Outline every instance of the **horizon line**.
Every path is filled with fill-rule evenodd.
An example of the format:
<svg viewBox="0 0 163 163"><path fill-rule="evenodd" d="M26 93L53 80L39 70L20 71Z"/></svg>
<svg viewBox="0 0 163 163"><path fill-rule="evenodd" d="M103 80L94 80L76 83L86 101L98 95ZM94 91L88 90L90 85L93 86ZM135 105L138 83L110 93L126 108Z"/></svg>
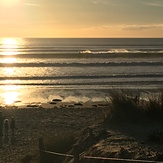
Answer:
<svg viewBox="0 0 163 163"><path fill-rule="evenodd" d="M125 39L163 39L163 37L11 37L13 36L9 37L8 36L4 37L0 37L0 39L7 38L14 38L29 39L34 39L38 38L39 39L48 38L51 39L49 38L56 39L62 39L60 38L67 39L122 39L120 38Z"/></svg>

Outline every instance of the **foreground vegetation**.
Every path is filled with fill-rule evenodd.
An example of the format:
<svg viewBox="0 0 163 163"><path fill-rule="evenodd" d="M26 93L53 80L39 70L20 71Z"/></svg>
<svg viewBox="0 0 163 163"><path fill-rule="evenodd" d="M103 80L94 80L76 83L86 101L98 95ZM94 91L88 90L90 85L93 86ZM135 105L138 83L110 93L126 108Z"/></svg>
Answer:
<svg viewBox="0 0 163 163"><path fill-rule="evenodd" d="M163 90L161 90L159 94L155 95L151 95L145 99L141 99L138 95L133 95L131 92L127 91L119 90L121 91L111 92L110 95L110 102L108 108L105 109L105 116L103 117L101 125L106 125L110 123L137 123L139 124L148 122L161 123L163 122ZM57 135L53 135L44 138L45 148L46 150L51 151L63 153L72 153L72 149L75 143L76 144L79 140L83 139L81 144L90 144L90 146L94 143L96 143L89 139L89 137L85 135L83 135L83 132L74 133L66 132L63 134ZM161 144L163 143L163 132L161 131L152 131L148 136L148 141ZM45 160L41 160L44 162L54 162L54 157L53 158L49 155L45 155ZM101 132L96 139L100 139L101 138L106 134L105 132ZM59 157L58 156L55 160L57 160L57 162L62 162L63 158ZM103 135L100 134L103 133ZM85 142L88 141L90 142Z"/></svg>
<svg viewBox="0 0 163 163"><path fill-rule="evenodd" d="M128 122L141 123L147 121L163 121L163 90L162 90L156 95L149 95L146 99L142 99L137 95L134 96L131 92L127 91L119 90L121 91L113 92L111 94L111 101L108 114L107 115L105 119L105 121L124 122Z"/></svg>

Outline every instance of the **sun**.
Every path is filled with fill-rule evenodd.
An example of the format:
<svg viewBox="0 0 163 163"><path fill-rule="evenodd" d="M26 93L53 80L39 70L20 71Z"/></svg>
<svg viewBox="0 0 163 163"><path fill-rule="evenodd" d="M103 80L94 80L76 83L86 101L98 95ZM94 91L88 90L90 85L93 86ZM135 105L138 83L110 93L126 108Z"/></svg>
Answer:
<svg viewBox="0 0 163 163"><path fill-rule="evenodd" d="M0 0L0 4L4 6L8 6L8 7L17 5L18 4L20 0Z"/></svg>

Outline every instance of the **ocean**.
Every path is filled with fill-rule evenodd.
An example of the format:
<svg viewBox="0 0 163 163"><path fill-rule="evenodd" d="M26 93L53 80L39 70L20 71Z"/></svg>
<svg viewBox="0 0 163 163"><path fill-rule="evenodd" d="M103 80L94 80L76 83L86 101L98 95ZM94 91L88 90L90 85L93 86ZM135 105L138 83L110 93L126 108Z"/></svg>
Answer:
<svg viewBox="0 0 163 163"><path fill-rule="evenodd" d="M163 88L163 38L25 38L4 38L0 40L0 105L17 105L21 103L48 102L55 98L59 98L65 101L76 101L80 102L93 101L107 100L110 90L125 89L140 91L155 91Z"/></svg>

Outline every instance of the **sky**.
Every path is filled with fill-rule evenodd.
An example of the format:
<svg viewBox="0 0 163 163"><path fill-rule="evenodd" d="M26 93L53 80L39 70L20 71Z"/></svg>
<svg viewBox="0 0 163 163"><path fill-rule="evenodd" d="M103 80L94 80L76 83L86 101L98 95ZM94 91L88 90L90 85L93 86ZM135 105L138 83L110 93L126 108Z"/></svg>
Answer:
<svg viewBox="0 0 163 163"><path fill-rule="evenodd" d="M0 37L112 37L163 37L163 0L0 0Z"/></svg>

